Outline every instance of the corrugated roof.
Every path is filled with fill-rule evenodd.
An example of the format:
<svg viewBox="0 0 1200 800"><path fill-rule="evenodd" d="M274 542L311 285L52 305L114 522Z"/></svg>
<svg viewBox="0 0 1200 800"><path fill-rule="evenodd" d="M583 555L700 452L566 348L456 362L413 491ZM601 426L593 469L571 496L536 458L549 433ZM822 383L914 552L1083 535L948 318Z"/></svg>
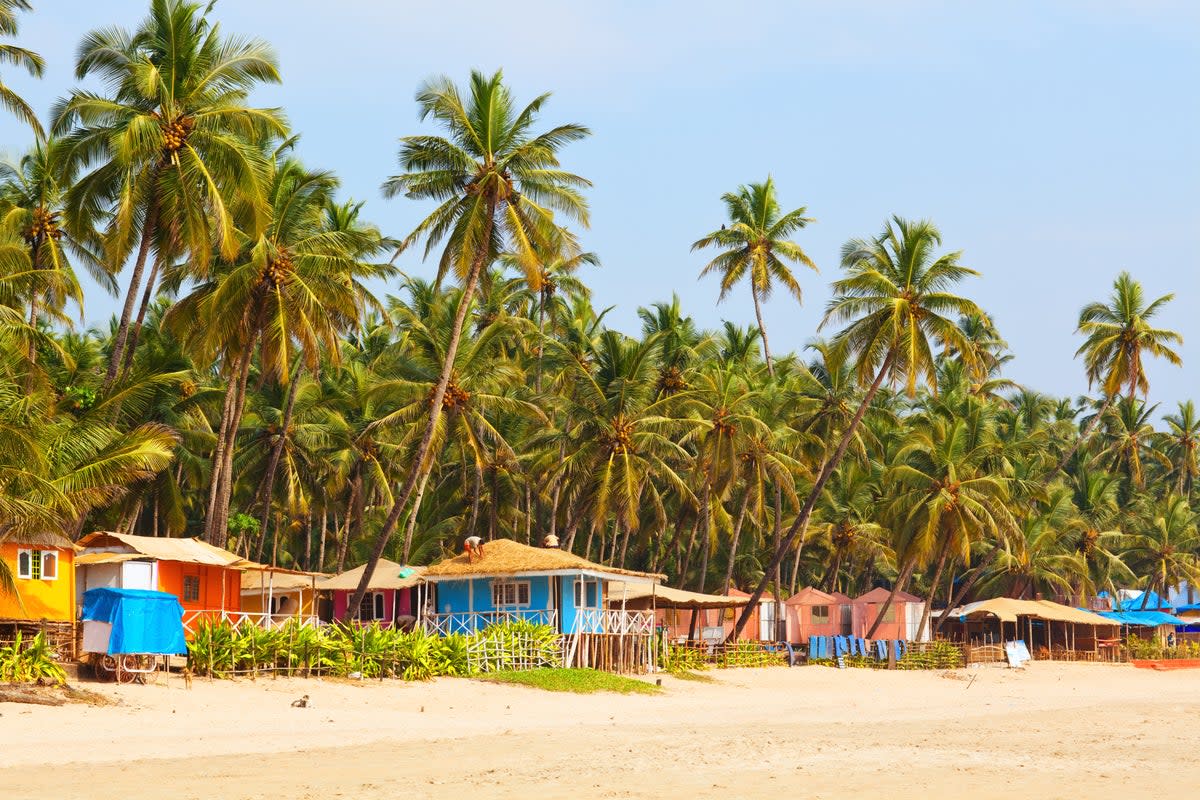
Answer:
<svg viewBox="0 0 1200 800"><path fill-rule="evenodd" d="M640 583L633 584L620 581L612 581L607 584L607 605L618 606L622 603L649 607L650 601L658 608L728 608L746 605L746 599L721 595L703 594L660 585Z"/></svg>
<svg viewBox="0 0 1200 800"><path fill-rule="evenodd" d="M516 575L524 573L582 570L660 580L665 576L645 573L597 564L572 553L555 548L539 548L526 545L507 539L497 539L483 544L483 555L472 562L465 553L446 559L429 567L425 576L445 578L496 575Z"/></svg>
<svg viewBox="0 0 1200 800"><path fill-rule="evenodd" d="M74 559L75 566L83 566L99 564L119 563L146 557L140 554L133 553L93 552L79 555Z"/></svg>
<svg viewBox="0 0 1200 800"><path fill-rule="evenodd" d="M408 567L386 559L379 559L367 589L373 590L394 590L411 588L421 583L427 567ZM357 589L366 568L365 564L317 583L318 590L345 591L353 591Z"/></svg>
<svg viewBox="0 0 1200 800"><path fill-rule="evenodd" d="M313 587L314 579L317 584L330 577L324 574L277 568L265 567L267 568L248 568L241 574L241 588L243 592L268 587L276 589L303 589Z"/></svg>
<svg viewBox="0 0 1200 800"><path fill-rule="evenodd" d="M127 547L139 554L161 561L173 561L214 566L225 566L237 568L257 566L233 553L195 538L175 538L136 536L112 532L95 532L83 538L79 544L85 551L90 548Z"/></svg>

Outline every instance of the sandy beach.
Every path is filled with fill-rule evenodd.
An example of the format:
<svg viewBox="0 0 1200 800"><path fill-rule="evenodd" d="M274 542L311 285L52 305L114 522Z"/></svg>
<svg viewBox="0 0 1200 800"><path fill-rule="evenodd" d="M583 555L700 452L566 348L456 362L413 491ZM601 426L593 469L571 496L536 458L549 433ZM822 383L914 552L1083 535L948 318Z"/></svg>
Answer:
<svg viewBox="0 0 1200 800"><path fill-rule="evenodd" d="M99 687L119 704L105 707L0 705L0 782L7 797L111 798L381 798L408 795L439 798L692 797L754 798L787 793L802 797L904 796L937 797L1127 798L1188 791L1200 774L1192 731L1200 708L1200 672L1157 673L1128 667L1038 663L1020 672L995 668L944 673L887 672L814 668L712 671L713 684L665 678L661 696L567 695L448 678L427 684L342 682L290 679L231 682L196 681L190 690L177 678L146 687ZM312 708L291 708L290 702L309 694Z"/></svg>

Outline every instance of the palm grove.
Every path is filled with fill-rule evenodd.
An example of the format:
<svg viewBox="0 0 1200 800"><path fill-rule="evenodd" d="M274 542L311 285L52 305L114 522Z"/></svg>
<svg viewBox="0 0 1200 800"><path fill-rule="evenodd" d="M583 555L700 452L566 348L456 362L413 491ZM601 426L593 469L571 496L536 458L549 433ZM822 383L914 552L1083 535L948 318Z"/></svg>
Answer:
<svg viewBox="0 0 1200 800"><path fill-rule="evenodd" d="M877 234L846 242L819 337L798 354L770 352L762 302L779 293L798 301L813 262L795 239L810 220L804 207L786 211L770 178L723 195L724 221L694 242L721 294L748 283L756 325L703 331L674 299L639 308L643 331L634 338L606 327L582 277L600 258L580 248L574 233L588 224L587 182L559 161L587 127L543 122L548 95L519 103L498 74L425 83L415 97L423 131L400 139L399 171L382 182L385 196L422 201L429 215L407 236L392 238L361 217L359 204L340 201L336 174L304 163L283 110L253 106L250 93L281 78L269 44L224 33L207 8L178 0L153 0L144 22L89 33L77 49L76 76L99 88L65 94L45 122L0 79L0 103L30 126L28 154L0 169L0 538L107 529L157 536L197 535L255 560L331 572L381 558L427 564L472 534L534 542L551 532L570 550L605 563L665 573L673 585L709 592L736 586L785 597L803 584L852 593L878 585L918 592L940 606L970 596L1078 596L1127 584L1160 590L1200 576L1195 490L1200 420L1190 400L1169 411L1148 404L1145 359L1178 360L1179 335L1153 326L1168 296L1150 301L1127 273L1078 315L1079 359L1094 393L1076 400L1048 396L1004 378L1007 348L984 308L966 296L975 273L929 221L889 218ZM82 330L81 269L120 298L120 313L106 330ZM27 0L0 0L3 63L38 75L43 59L14 43ZM392 263L411 254L437 265L433 281L403 276Z"/></svg>

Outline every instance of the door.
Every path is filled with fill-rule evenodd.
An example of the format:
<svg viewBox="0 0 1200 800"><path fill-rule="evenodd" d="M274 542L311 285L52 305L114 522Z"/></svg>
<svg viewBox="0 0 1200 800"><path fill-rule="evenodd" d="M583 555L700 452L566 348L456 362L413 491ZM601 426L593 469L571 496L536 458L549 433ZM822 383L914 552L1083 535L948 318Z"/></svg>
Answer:
<svg viewBox="0 0 1200 800"><path fill-rule="evenodd" d="M776 607L774 602L759 603L759 639L762 641L775 641L777 638L776 627Z"/></svg>
<svg viewBox="0 0 1200 800"><path fill-rule="evenodd" d="M154 582L153 562L135 561L127 561L122 566L122 588L152 590L156 591L157 587Z"/></svg>

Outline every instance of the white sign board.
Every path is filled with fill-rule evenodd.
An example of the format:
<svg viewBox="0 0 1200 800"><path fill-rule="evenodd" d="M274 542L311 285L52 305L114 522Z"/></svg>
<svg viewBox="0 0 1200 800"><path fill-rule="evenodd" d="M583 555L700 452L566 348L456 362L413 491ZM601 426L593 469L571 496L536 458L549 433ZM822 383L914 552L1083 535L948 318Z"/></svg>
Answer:
<svg viewBox="0 0 1200 800"><path fill-rule="evenodd" d="M1026 643L1022 640L1005 642L1006 656L1010 667L1018 667L1022 666L1031 659Z"/></svg>

